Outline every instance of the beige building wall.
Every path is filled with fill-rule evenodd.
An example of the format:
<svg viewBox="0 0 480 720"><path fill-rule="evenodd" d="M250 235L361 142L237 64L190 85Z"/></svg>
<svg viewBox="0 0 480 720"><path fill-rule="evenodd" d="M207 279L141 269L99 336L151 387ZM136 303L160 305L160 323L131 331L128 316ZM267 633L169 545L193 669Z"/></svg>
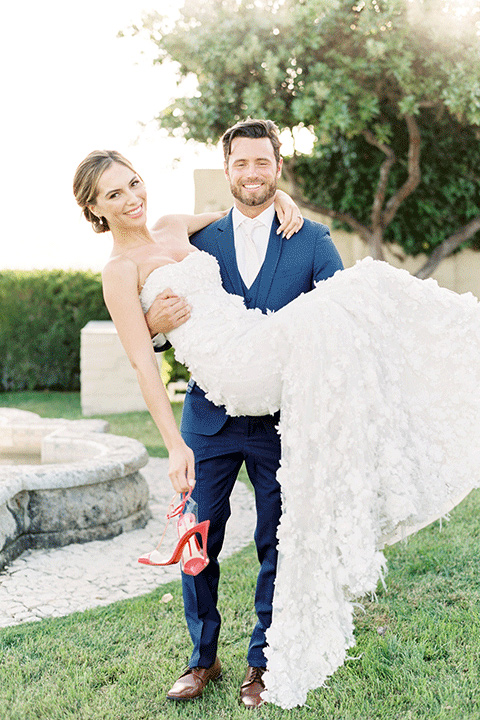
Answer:
<svg viewBox="0 0 480 720"><path fill-rule="evenodd" d="M480 298L480 253L469 250L465 250L442 261L439 267L432 276L441 285L457 292L462 293L470 291ZM226 209L232 205L232 199L223 170L217 169L194 170L195 194L195 212L202 212L214 210ZM332 220L305 209L304 216L330 226L333 240L339 252L346 267L354 265L356 261L369 255L367 246L358 235L345 231L332 229ZM385 247L386 260L395 266L406 269L413 274L420 269L426 260L426 256L408 257L404 259L404 253L400 247L394 245Z"/></svg>

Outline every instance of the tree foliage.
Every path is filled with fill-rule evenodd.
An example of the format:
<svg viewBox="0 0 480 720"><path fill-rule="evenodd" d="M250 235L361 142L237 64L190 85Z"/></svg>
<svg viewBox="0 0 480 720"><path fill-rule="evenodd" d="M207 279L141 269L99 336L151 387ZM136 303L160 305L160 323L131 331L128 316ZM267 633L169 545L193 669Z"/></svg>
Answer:
<svg viewBox="0 0 480 720"><path fill-rule="evenodd" d="M418 188L404 201L392 223L385 230L384 240L401 246L407 254L414 256L423 253L431 255L437 246L440 238L448 237L455 232L460 221L473 221L479 213L479 175L478 150L479 140L474 128L459 124L452 116L445 116L440 123L435 121L431 111L425 110L418 119L422 143L422 177ZM301 178L304 193L314 205L327 204L342 213L352 213L363 225L368 226L382 154L380 150L372 146L360 135L350 141L339 135L327 147L315 145L310 156L301 156L296 159L296 172ZM397 126L391 145L397 158L402 158L408 150L408 140L401 122ZM404 163L398 162L392 167L386 192L391 195L407 176ZM471 246L480 250L480 233L471 239Z"/></svg>
<svg viewBox="0 0 480 720"><path fill-rule="evenodd" d="M175 60L180 74L180 96L157 116L162 128L202 142L216 143L227 126L248 116L270 117L283 129L309 128L315 137L314 150L305 156L297 152L284 164L296 196L315 209L354 229L369 244L372 255L381 258L384 241L399 241L407 253L427 252L431 258L419 274L429 274L440 260L462 244L474 240L480 229L479 193L480 165L480 11L479 0L322 0L187 0L174 25L154 13L146 18L142 29L158 47L158 61ZM182 78L196 77L196 91L182 94Z"/></svg>

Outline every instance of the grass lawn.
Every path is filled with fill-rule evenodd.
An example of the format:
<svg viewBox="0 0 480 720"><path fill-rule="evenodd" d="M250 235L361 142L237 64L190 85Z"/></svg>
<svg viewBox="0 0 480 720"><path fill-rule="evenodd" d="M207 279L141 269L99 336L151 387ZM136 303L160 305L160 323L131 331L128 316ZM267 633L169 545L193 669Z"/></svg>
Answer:
<svg viewBox="0 0 480 720"><path fill-rule="evenodd" d="M238 687L245 671L245 655L254 618L252 608L257 566L253 545L223 563L220 596L223 624L219 652L224 668L224 680L208 687L203 697L194 703L178 704L167 702L164 695L188 659L190 645L184 621L180 585L178 581L147 595L80 614L0 630L0 720L236 720L251 715L237 705ZM451 522L430 526L409 540L386 550L389 570L385 588L379 586L376 600L364 598L356 619L357 646L350 653L359 659L348 661L328 682L328 687L309 694L307 706L288 711L266 705L253 717L267 719L356 720L480 720L480 563L478 547L480 532L480 493L474 492L453 512ZM0 395L0 404L31 410L45 416L81 417L76 394L21 393ZM148 440L162 452L141 412L108 418L114 431ZM169 604L160 601L166 591L174 596Z"/></svg>

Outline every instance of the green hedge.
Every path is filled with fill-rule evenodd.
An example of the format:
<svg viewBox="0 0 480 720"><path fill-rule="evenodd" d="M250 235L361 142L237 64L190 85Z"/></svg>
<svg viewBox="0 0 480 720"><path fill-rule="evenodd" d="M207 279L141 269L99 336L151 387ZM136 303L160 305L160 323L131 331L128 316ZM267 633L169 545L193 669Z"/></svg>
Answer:
<svg viewBox="0 0 480 720"><path fill-rule="evenodd" d="M3 271L0 275L0 391L41 390L64 390L75 391L80 389L80 331L90 320L109 320L110 316L103 302L100 274L82 271L38 270L34 271ZM171 349L165 355L163 374L166 381L188 378L188 373L183 365L176 362Z"/></svg>
<svg viewBox="0 0 480 720"><path fill-rule="evenodd" d="M91 272L52 270L32 271L5 271L0 274L0 391L13 390L78 390L80 386L80 330L91 320L104 320L110 318L103 301L100 275Z"/></svg>

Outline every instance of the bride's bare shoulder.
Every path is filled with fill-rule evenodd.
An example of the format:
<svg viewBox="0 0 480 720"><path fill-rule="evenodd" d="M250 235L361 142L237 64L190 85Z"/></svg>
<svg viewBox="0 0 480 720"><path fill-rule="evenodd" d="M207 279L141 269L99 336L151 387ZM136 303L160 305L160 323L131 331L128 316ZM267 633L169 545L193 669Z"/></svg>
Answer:
<svg viewBox="0 0 480 720"><path fill-rule="evenodd" d="M165 232L174 233L178 233L185 232L185 219L184 215L174 214L166 215L160 217L151 228L151 232L153 236L161 237Z"/></svg>
<svg viewBox="0 0 480 720"><path fill-rule="evenodd" d="M137 284L138 270L136 263L131 259L123 255L118 255L109 259L102 271L102 280L103 284L108 283L108 284L120 282L129 282L129 280L134 280Z"/></svg>

